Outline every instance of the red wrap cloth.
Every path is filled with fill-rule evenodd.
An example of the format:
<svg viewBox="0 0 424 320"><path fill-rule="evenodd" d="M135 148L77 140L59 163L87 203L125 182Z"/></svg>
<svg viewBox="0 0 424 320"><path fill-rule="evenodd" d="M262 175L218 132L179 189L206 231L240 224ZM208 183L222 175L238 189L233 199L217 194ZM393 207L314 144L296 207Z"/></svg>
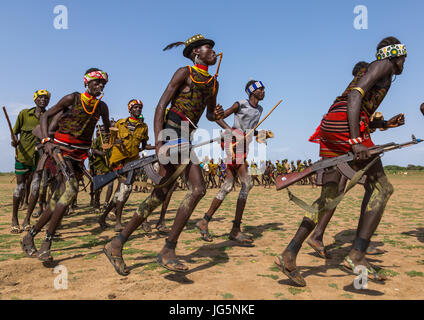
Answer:
<svg viewBox="0 0 424 320"><path fill-rule="evenodd" d="M83 162L84 160L88 158L88 152L92 142L78 139L68 134L61 133L57 131L55 134L54 140L55 144L58 144L61 150L63 157L70 158L74 160Z"/></svg>
<svg viewBox="0 0 424 320"><path fill-rule="evenodd" d="M347 111L347 102L344 101L333 104L330 108L328 113L324 117L314 134L310 137L309 141L311 142L320 144L320 157L327 158L336 157L345 154L350 151L352 151L352 146L349 144L350 134ZM360 117L361 121L360 126L360 130L361 138L365 139L361 144L369 148L375 145L370 138L368 129L369 125L369 119L365 112L361 111Z"/></svg>
<svg viewBox="0 0 424 320"><path fill-rule="evenodd" d="M232 131L235 132L232 137L232 141L221 140L221 150L225 150L226 156L225 162L228 168L234 171L238 169L241 165L245 163L248 155L248 146L252 139L250 135L244 142L244 148L238 147L233 145L237 142L237 137L245 136L247 134L238 129L233 128Z"/></svg>

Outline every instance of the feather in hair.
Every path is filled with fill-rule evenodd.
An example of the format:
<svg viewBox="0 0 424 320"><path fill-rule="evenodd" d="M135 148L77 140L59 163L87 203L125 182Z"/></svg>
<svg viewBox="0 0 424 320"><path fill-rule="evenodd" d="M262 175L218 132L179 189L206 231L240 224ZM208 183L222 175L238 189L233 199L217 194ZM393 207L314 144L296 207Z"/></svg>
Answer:
<svg viewBox="0 0 424 320"><path fill-rule="evenodd" d="M164 51L171 49L175 47L177 47L181 45L185 44L185 42L175 42L173 43L172 43L166 46L163 50Z"/></svg>

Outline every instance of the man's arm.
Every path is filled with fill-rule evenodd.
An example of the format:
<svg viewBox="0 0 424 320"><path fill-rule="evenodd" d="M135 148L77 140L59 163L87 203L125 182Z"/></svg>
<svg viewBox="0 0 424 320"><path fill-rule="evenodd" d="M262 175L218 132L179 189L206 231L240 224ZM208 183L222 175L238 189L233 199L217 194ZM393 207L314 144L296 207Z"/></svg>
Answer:
<svg viewBox="0 0 424 320"><path fill-rule="evenodd" d="M16 140L18 143L19 145L19 140L17 136L17 135L21 133L21 129L23 125L23 115L22 111L21 111L18 116L15 124L12 130L14 135L15 135ZM16 146L14 142L13 137L12 140L11 144L13 147L17 147Z"/></svg>
<svg viewBox="0 0 424 320"><path fill-rule="evenodd" d="M110 134L109 133L110 123L109 116L109 112L107 104L105 102L101 101L101 114L102 120L104 127L106 135Z"/></svg>
<svg viewBox="0 0 424 320"><path fill-rule="evenodd" d="M189 73L188 67L182 67L176 71L174 75L168 85L161 97L156 108L154 119L154 129L156 149L157 155L159 150L162 145L162 141L159 141L159 134L163 128L163 124L165 112L167 106L175 95L180 87L185 83Z"/></svg>
<svg viewBox="0 0 424 320"><path fill-rule="evenodd" d="M216 103L217 99L217 95L219 90L219 83L216 79L216 89L215 94L211 97L207 103L207 111L206 116L209 121L216 121L223 118L224 112L222 106Z"/></svg>
<svg viewBox="0 0 424 320"><path fill-rule="evenodd" d="M364 95L379 81L392 73L392 63L388 60L373 63L369 66L368 71L359 82L358 86L364 91ZM359 126L360 120L361 103L363 98L360 92L356 90L352 90L348 97L348 109L347 113L351 139L360 137L360 130ZM358 159L366 159L370 157L369 149L360 144L356 144L352 148Z"/></svg>
<svg viewBox="0 0 424 320"><path fill-rule="evenodd" d="M232 106L224 111L224 115L222 119L216 121L216 123L224 129L231 129L231 128L224 120L224 119L238 111L240 104L239 106L239 102L235 102Z"/></svg>
<svg viewBox="0 0 424 320"><path fill-rule="evenodd" d="M49 133L48 131L49 127L48 122L49 117L53 117L60 112L64 111L65 109L73 104L74 98L74 94L71 94L64 97L55 105L51 108L46 111L40 118L40 128L43 139L49 137ZM50 143L46 144L45 148L50 155L53 147Z"/></svg>

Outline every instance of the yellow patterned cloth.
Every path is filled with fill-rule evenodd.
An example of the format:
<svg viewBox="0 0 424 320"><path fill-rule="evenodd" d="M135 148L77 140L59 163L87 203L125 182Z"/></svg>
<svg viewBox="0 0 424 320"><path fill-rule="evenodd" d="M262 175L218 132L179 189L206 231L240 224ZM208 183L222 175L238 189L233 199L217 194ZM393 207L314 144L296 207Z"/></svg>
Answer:
<svg viewBox="0 0 424 320"><path fill-rule="evenodd" d="M113 168L120 165L140 158L139 154L140 152L140 144L144 141L148 142L148 125L141 121L136 122L134 131L130 131L128 124L133 119L127 118L121 119L116 122L115 126L118 130L118 139L123 141L123 145L114 145L112 151L110 159L110 164Z"/></svg>

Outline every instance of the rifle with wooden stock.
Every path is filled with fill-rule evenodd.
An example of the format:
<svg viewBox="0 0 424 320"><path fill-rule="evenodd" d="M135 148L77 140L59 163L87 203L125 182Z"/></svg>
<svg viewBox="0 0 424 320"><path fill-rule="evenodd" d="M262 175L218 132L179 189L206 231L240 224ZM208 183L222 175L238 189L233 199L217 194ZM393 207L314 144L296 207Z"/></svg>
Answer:
<svg viewBox="0 0 424 320"><path fill-rule="evenodd" d="M301 180L310 176L311 175L327 168L335 167L342 175L351 180L358 174L350 167L348 163L356 159L353 152L348 152L348 153L340 156L321 160L314 163L303 171L301 172L295 172L278 175L276 178L276 189L279 190L284 189ZM379 156L385 152L408 147L423 142L423 139L418 139L412 134L412 140L408 142L401 144L394 143L394 142L382 145L377 145L370 148L369 149L371 156ZM361 183L365 182L366 177L362 174L359 180Z"/></svg>
<svg viewBox="0 0 424 320"><path fill-rule="evenodd" d="M127 173L131 176L135 170L142 168L149 169L145 171L147 175L153 182L153 183L158 184L162 178L153 168L153 164L159 160L156 154L148 156L130 162L126 164L120 169L116 171L113 171L103 175L93 176L93 189L96 190L100 189L124 174ZM221 141L222 137L221 136L192 146L189 145L188 141L181 141L181 139L175 140L175 143L169 142L164 145L168 145L167 155L170 156L173 154L181 153L191 151L192 149L200 147L217 141Z"/></svg>

